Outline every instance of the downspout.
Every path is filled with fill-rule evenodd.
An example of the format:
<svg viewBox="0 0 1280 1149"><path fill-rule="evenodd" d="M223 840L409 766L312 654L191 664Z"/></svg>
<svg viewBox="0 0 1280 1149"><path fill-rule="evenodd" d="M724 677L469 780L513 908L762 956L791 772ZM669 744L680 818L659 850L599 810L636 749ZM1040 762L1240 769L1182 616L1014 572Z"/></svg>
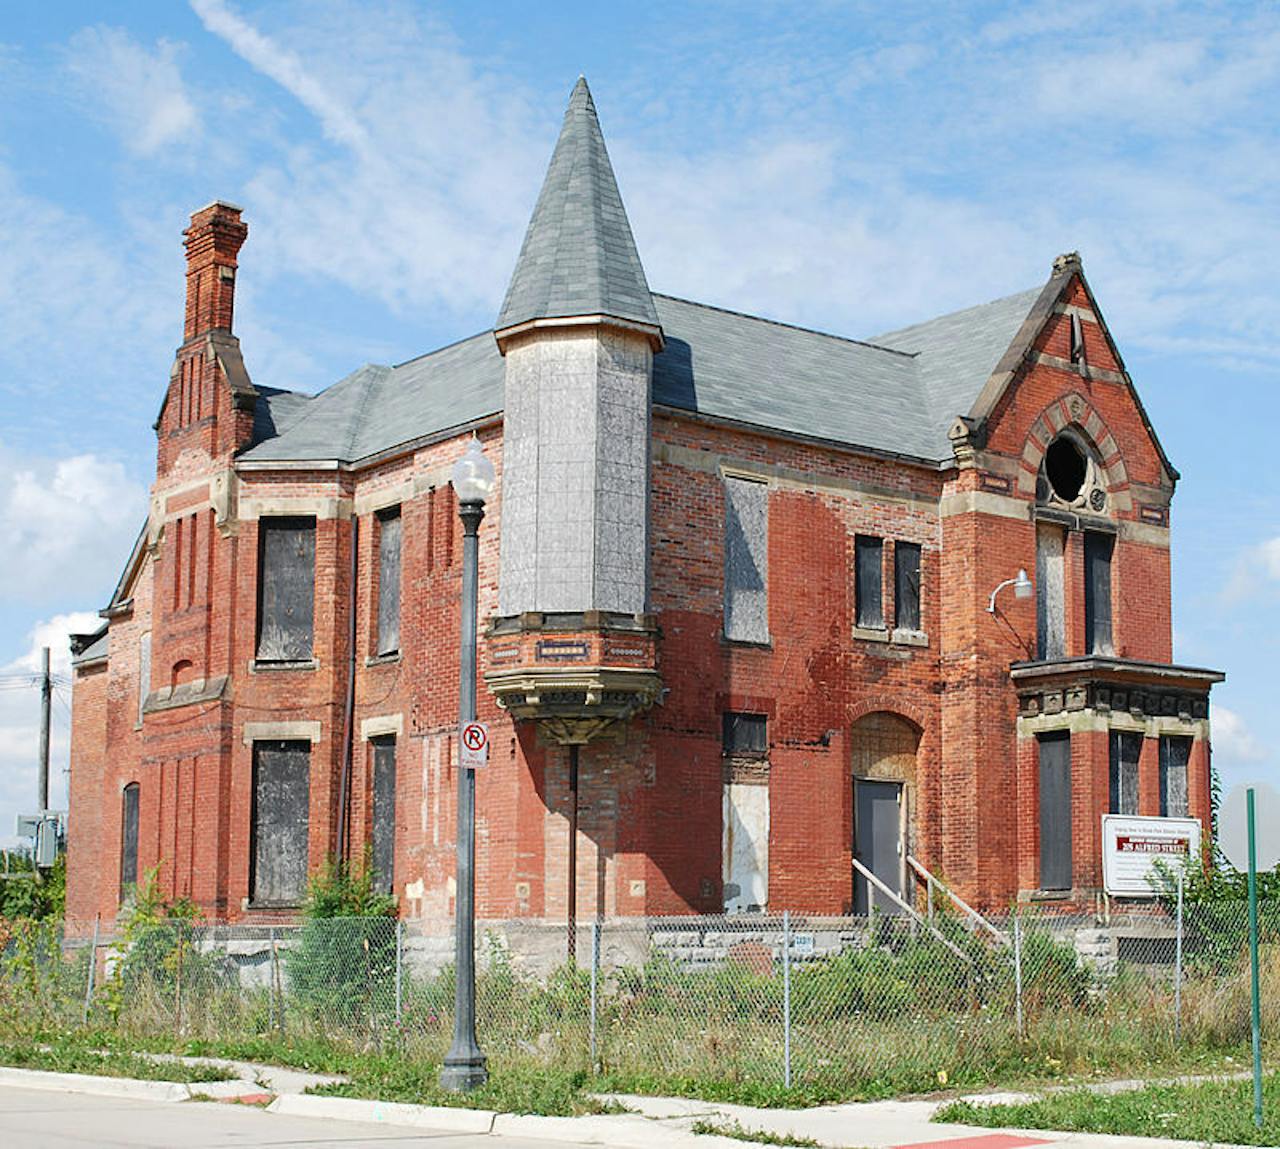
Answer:
<svg viewBox="0 0 1280 1149"><path fill-rule="evenodd" d="M353 723L356 677L356 646L357 622L359 519L353 508L352 515L349 604L348 650L349 654L343 729L343 761L338 799L337 838L337 857L340 864L346 860L349 834L348 817L348 799L353 759Z"/></svg>

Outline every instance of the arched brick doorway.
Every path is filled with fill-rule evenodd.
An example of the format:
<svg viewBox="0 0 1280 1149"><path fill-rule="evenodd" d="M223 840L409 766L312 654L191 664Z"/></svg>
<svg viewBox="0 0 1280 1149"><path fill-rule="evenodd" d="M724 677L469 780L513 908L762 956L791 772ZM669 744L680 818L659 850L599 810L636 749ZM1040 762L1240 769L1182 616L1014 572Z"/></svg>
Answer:
<svg viewBox="0 0 1280 1149"><path fill-rule="evenodd" d="M853 855L892 890L909 901L906 855L915 849L915 823L917 756L921 733L917 726L896 714L883 711L866 714L853 725L851 736L851 773L853 792ZM873 888L861 874L854 873L854 905L856 914L868 914L873 907L888 914L902 911L880 891Z"/></svg>

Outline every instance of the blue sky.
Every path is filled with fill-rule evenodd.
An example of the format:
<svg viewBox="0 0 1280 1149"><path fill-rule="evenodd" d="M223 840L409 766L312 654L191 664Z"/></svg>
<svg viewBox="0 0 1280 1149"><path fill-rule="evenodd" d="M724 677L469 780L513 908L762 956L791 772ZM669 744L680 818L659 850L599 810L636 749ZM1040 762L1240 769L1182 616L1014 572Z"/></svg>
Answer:
<svg viewBox="0 0 1280 1149"><path fill-rule="evenodd" d="M1216 697L1214 755L1227 782L1274 776L1271 670L1280 651L1280 504L1274 425L1280 376L1280 12L1274 5L790 3L504 4L211 1L101 4L21 5L0 30L0 541L10 561L0 572L0 840L34 797L36 693L21 682L46 641L65 675L64 633L89 626L109 595L144 515L154 456L153 422L181 330L183 227L190 211L216 197L242 203L251 231L238 278L237 328L253 378L267 385L316 391L365 361L398 362L492 324L574 79L588 74L649 280L654 289L860 337L1042 283L1056 254L1076 248L1167 451L1183 475L1174 504L1175 658L1229 671ZM66 759L66 691L55 701L55 804Z"/></svg>

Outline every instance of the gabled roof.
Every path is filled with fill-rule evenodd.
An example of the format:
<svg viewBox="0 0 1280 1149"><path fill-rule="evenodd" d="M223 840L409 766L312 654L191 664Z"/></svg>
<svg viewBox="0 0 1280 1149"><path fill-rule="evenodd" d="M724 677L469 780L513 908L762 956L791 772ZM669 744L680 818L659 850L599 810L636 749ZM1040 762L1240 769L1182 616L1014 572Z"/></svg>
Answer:
<svg viewBox="0 0 1280 1149"><path fill-rule="evenodd" d="M653 360L653 402L739 424L937 463L953 457L946 431L952 421L970 410L1039 294L1037 289L863 342L662 295L652 295L655 318L665 332L666 344ZM491 333L485 332L395 367L366 366L313 398L262 388L257 440L240 458L253 462L306 461L356 462L496 416L503 407L504 365Z"/></svg>
<svg viewBox="0 0 1280 1149"><path fill-rule="evenodd" d="M944 441L951 422L959 415L967 415L1002 356L1010 346L1043 289L1037 288L874 337L870 342L916 355L920 380L925 396L925 405L934 419L929 431L933 444Z"/></svg>
<svg viewBox="0 0 1280 1149"><path fill-rule="evenodd" d="M658 320L585 77L580 77L571 95L561 131L495 328L499 332L537 319L603 315L657 327Z"/></svg>

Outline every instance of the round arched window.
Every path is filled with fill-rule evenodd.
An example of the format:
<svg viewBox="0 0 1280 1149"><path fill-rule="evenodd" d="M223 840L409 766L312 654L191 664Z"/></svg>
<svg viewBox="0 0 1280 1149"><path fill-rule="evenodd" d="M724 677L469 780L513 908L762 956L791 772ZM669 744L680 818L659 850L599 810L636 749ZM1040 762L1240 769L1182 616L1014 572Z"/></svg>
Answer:
<svg viewBox="0 0 1280 1149"><path fill-rule="evenodd" d="M1049 446L1044 459L1045 475L1054 494L1064 503L1071 504L1078 498L1085 483L1088 468L1085 455L1071 438L1063 436L1056 439Z"/></svg>

